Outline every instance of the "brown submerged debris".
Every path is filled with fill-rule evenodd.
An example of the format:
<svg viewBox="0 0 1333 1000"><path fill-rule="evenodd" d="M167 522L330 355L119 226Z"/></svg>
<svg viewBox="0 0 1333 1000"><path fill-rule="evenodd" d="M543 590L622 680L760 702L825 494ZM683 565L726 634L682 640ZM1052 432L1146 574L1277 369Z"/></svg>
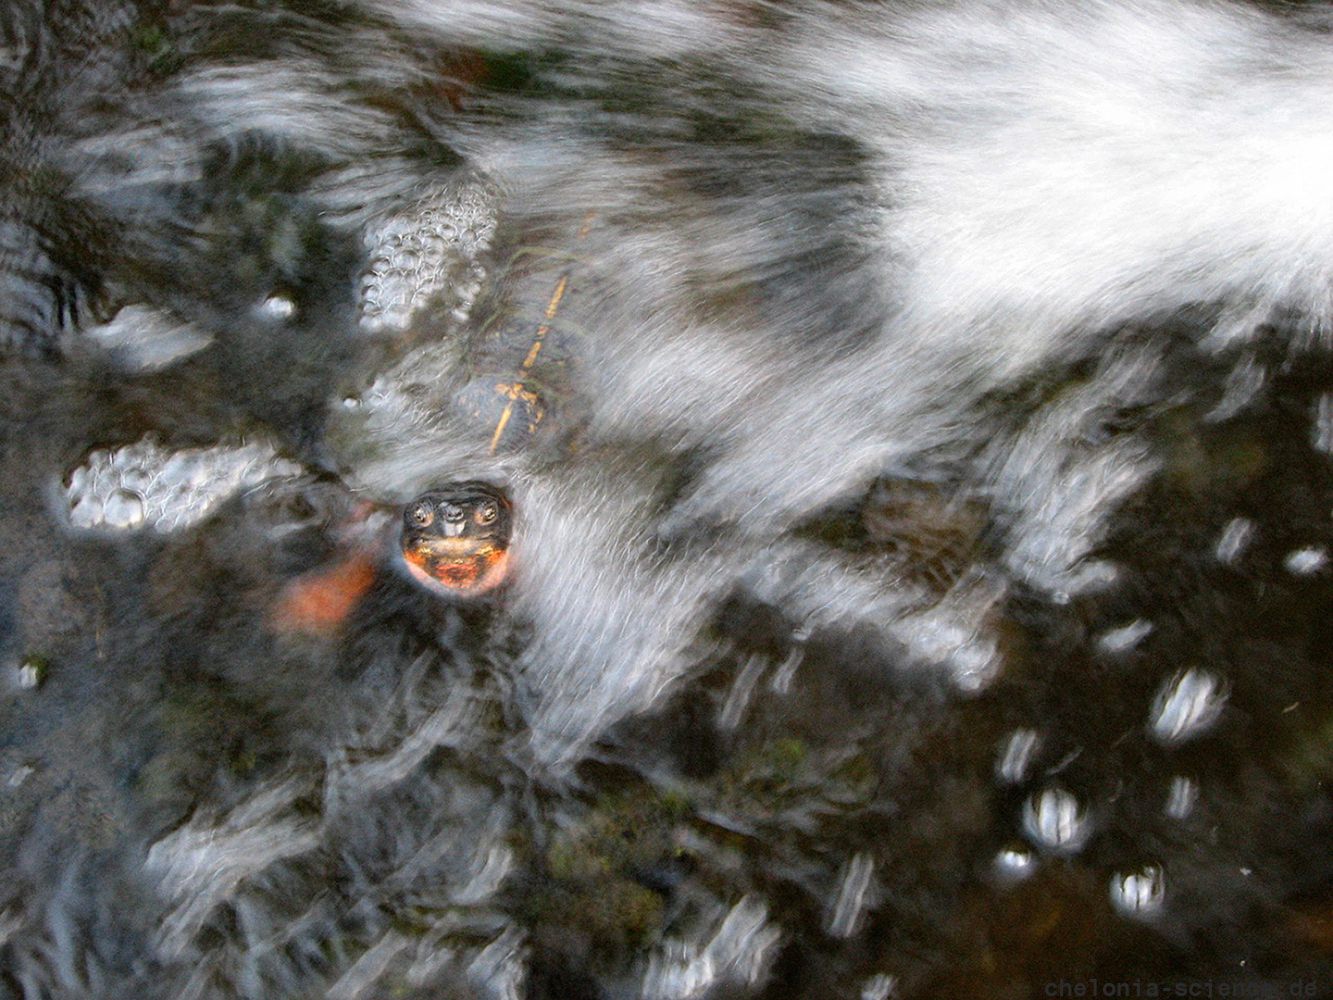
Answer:
<svg viewBox="0 0 1333 1000"><path fill-rule="evenodd" d="M914 580L942 593L951 589L978 560L983 548L982 539L987 526L988 513L981 501L951 494L935 483L900 479L880 479L872 488L861 515L861 522L869 542L901 564L901 570Z"/></svg>

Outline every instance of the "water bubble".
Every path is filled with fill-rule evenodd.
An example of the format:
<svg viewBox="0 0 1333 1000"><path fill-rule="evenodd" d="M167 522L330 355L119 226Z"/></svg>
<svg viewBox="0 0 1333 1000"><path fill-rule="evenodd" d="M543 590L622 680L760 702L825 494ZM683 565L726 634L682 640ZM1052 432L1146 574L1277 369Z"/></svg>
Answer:
<svg viewBox="0 0 1333 1000"><path fill-rule="evenodd" d="M1178 821L1186 819L1192 812L1198 797L1199 789L1197 782L1188 777L1177 775L1172 780L1164 808L1164 812L1167 817Z"/></svg>
<svg viewBox="0 0 1333 1000"><path fill-rule="evenodd" d="M1040 735L1033 729L1018 729L1011 734L1006 742L996 769L997 776L1006 784L1019 784L1025 779L1033 757L1040 745Z"/></svg>
<svg viewBox="0 0 1333 1000"><path fill-rule="evenodd" d="M897 985L896 977L882 973L872 976L863 983L860 994L860 1000L886 1000L895 993Z"/></svg>
<svg viewBox="0 0 1333 1000"><path fill-rule="evenodd" d="M1162 686L1155 698L1151 714L1150 730L1156 739L1164 743L1180 743L1198 736L1213 724L1220 715L1226 703L1228 695L1224 683L1212 673L1194 667L1175 675Z"/></svg>
<svg viewBox="0 0 1333 1000"><path fill-rule="evenodd" d="M1025 880L1035 871L1037 862L1033 853L1024 847L1015 845L1004 848L997 852L992 862L992 867L996 876L1002 883L1011 884Z"/></svg>
<svg viewBox="0 0 1333 1000"><path fill-rule="evenodd" d="M1154 627L1152 623L1142 619L1135 619L1127 624L1105 632L1097 640L1097 646L1102 653L1116 654L1128 651L1136 646L1153 631Z"/></svg>
<svg viewBox="0 0 1333 1000"><path fill-rule="evenodd" d="M104 350L119 367L144 372L160 370L209 346L213 339L210 333L161 310L139 305L126 305L108 322L89 327L86 331L87 339Z"/></svg>
<svg viewBox="0 0 1333 1000"><path fill-rule="evenodd" d="M1110 883L1110 899L1116 910L1124 916L1140 919L1150 918L1160 912L1165 900L1165 880L1161 867L1154 865L1147 865L1137 871L1112 875Z"/></svg>
<svg viewBox="0 0 1333 1000"><path fill-rule="evenodd" d="M1050 787L1028 799L1023 809L1023 826L1028 837L1039 846L1058 853L1072 854L1081 849L1091 834L1091 823L1086 811L1073 794L1062 788Z"/></svg>
<svg viewBox="0 0 1333 1000"><path fill-rule="evenodd" d="M740 723L751 700L757 683L766 663L761 656L753 656L748 659L736 678L720 713L719 725L724 729L735 729Z"/></svg>
<svg viewBox="0 0 1333 1000"><path fill-rule="evenodd" d="M142 498L147 491L151 489L156 469L139 465L134 465L123 468L119 487L123 490Z"/></svg>
<svg viewBox="0 0 1333 1000"><path fill-rule="evenodd" d="M770 688L775 694L784 695L789 693L791 684L804 655L803 647L796 643L775 672L770 682Z"/></svg>
<svg viewBox="0 0 1333 1000"><path fill-rule="evenodd" d="M1325 548L1321 546L1310 546L1290 552L1284 560L1284 566L1289 573L1300 576L1309 576L1320 572L1326 568L1329 562L1329 557Z"/></svg>
<svg viewBox="0 0 1333 1000"><path fill-rule="evenodd" d="M277 320L285 320L291 317L296 311L295 303L289 297L275 294L266 298L260 307L261 312L268 317Z"/></svg>
<svg viewBox="0 0 1333 1000"><path fill-rule="evenodd" d="M358 1000L371 995L376 983L393 962L411 943L409 939L395 931L388 931L378 941L366 950L352 965L326 992L324 1000Z"/></svg>
<svg viewBox="0 0 1333 1000"><path fill-rule="evenodd" d="M143 524L145 516L144 498L136 492L120 488L114 492L104 505L103 519L108 527L119 529L133 529Z"/></svg>
<svg viewBox="0 0 1333 1000"><path fill-rule="evenodd" d="M1210 422L1220 422L1231 418L1239 413L1252 402L1262 389L1267 379L1266 369L1255 361L1254 356L1246 355L1236 366L1228 376L1224 386L1223 397L1204 419Z"/></svg>
<svg viewBox="0 0 1333 1000"><path fill-rule="evenodd" d="M467 968L467 977L478 991L478 995L503 1000L516 1000L526 994L526 965L523 946L524 940L523 933L510 926L477 955Z"/></svg>
<svg viewBox="0 0 1333 1000"><path fill-rule="evenodd" d="M77 528L85 529L95 527L103 523L103 503L96 495L90 493L82 496L71 507L69 517L71 525Z"/></svg>
<svg viewBox="0 0 1333 1000"><path fill-rule="evenodd" d="M1233 519L1225 526L1216 546L1215 554L1218 561L1232 566L1249 545L1255 533L1255 526L1253 522L1243 517Z"/></svg>
<svg viewBox="0 0 1333 1000"><path fill-rule="evenodd" d="M779 929L769 922L766 904L752 896L745 896L730 910L707 942L691 940L668 940L650 960L641 991L642 1000L694 1000L723 985L748 986L756 984L766 973L776 954L776 948L781 936Z"/></svg>
<svg viewBox="0 0 1333 1000"><path fill-rule="evenodd" d="M828 922L829 933L835 937L846 938L852 936L859 928L873 897L872 880L875 866L873 860L868 854L861 852L856 855L845 868L837 897Z"/></svg>
<svg viewBox="0 0 1333 1000"><path fill-rule="evenodd" d="M1319 396L1314 408L1314 416L1312 432L1312 444L1315 449L1326 454L1333 454L1333 393L1324 393Z"/></svg>

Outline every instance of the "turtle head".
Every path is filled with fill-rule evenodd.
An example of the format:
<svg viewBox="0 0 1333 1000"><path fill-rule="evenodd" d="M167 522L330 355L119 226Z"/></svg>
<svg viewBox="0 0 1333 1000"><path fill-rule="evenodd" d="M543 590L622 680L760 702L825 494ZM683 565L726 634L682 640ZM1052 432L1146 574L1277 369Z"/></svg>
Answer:
<svg viewBox="0 0 1333 1000"><path fill-rule="evenodd" d="M508 550L512 527L512 506L502 491L484 482L466 481L449 484L428 491L406 505L403 512L400 549L405 567L412 578L434 592L454 596L467 597L486 592L499 585L507 574Z"/></svg>

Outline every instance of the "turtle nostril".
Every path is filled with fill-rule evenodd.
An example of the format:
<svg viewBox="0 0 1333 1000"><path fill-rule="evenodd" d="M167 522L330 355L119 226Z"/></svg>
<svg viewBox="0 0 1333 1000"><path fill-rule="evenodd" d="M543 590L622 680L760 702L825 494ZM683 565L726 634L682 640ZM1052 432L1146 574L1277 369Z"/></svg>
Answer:
<svg viewBox="0 0 1333 1000"><path fill-rule="evenodd" d="M464 518L464 511L460 506L450 503L443 504L443 515L445 520L451 522L461 522Z"/></svg>

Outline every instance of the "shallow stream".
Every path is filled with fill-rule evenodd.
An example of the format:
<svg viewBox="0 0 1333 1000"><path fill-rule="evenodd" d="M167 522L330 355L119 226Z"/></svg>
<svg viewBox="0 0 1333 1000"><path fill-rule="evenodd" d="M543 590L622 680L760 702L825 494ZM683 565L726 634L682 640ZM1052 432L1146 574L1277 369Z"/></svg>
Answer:
<svg viewBox="0 0 1333 1000"><path fill-rule="evenodd" d="M815 0L54 2L7 0L0 26L0 998L645 999L1328 995L1333 954L1333 626L1333 14L1325 4L819 2ZM515 505L511 575L495 593L455 602L417 588L394 555L402 504L457 479L501 486Z"/></svg>

